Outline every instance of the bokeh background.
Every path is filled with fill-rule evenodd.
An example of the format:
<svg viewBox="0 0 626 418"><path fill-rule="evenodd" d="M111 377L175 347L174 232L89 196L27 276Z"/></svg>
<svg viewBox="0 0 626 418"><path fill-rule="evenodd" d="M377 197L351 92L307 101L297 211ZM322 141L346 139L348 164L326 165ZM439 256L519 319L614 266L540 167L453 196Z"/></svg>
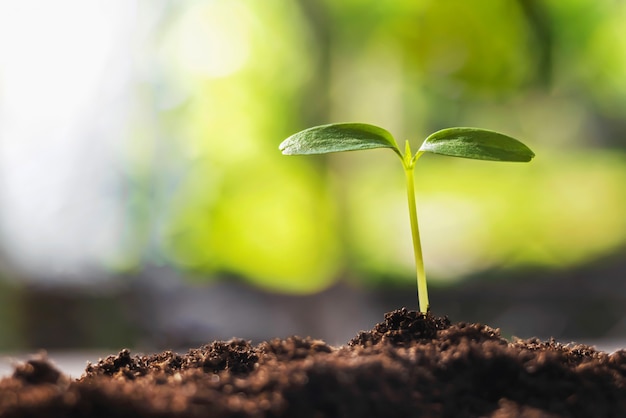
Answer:
<svg viewBox="0 0 626 418"><path fill-rule="evenodd" d="M530 164L492 163L425 155L416 168L417 198L433 312L456 321L479 321L502 329L504 335L586 341L622 341L626 329L626 3L613 0L422 0L418 1L242 0L0 0L0 351L9 352L48 349L182 348L235 336L256 341L293 334L310 335L338 345L383 319L384 312L403 306L418 308L403 175L398 159L388 150L306 157L282 157L277 145L292 133L317 124L351 121L380 125L417 149L427 134L449 126L474 126L497 130L525 141L538 155Z"/></svg>

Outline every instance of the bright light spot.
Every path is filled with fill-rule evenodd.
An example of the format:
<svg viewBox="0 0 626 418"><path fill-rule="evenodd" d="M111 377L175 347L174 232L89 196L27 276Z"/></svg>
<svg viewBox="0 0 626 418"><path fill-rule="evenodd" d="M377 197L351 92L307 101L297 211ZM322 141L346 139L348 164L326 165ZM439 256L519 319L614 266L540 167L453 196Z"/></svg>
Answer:
<svg viewBox="0 0 626 418"><path fill-rule="evenodd" d="M191 72L209 77L222 77L230 75L241 69L246 63L250 54L250 34L247 26L249 22L247 10L237 2L231 0L223 2L219 0L189 8L179 22L174 36L176 53L182 65Z"/></svg>

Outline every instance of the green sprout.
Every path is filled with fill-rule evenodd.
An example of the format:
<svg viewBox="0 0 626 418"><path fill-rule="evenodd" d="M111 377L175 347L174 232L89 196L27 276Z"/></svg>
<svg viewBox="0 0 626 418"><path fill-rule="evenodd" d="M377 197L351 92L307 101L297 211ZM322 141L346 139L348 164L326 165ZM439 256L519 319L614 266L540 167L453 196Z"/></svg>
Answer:
<svg viewBox="0 0 626 418"><path fill-rule="evenodd" d="M340 123L313 127L294 134L280 144L279 149L286 155L298 155L319 154L380 148L391 148L399 157L405 170L410 221L417 277L417 287L419 306L421 313L426 313L430 310L423 256L418 223L414 186L414 176L413 172L416 161L426 152L456 157L493 161L528 162L534 157L534 153L525 145L514 138L493 131L475 128L459 127L440 130L427 137L417 152L413 156L408 139L406 142L404 155L400 150L393 136L384 129L373 125L358 123Z"/></svg>

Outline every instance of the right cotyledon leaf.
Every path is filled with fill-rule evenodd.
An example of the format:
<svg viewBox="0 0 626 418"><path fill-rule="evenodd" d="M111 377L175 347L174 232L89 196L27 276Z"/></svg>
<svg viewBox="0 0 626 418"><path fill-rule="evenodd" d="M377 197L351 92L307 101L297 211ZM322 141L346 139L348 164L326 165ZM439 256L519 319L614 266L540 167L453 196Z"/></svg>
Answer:
<svg viewBox="0 0 626 418"><path fill-rule="evenodd" d="M420 147L419 152L428 152L450 156L483 160L519 162L529 162L535 155L526 145L516 139L494 131L475 128L458 127L440 130L430 135Z"/></svg>

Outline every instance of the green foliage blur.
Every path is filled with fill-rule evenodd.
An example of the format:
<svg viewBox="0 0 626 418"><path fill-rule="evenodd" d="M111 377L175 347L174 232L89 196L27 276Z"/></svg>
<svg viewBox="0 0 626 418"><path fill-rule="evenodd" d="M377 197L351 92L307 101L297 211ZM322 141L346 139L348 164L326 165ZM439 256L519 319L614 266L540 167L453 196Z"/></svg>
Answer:
<svg viewBox="0 0 626 418"><path fill-rule="evenodd" d="M402 169L393 153L383 150L301 158L282 157L276 146L288 135L314 125L352 121L385 127L401 142L409 138L415 150L432 131L451 126L473 126L500 131L526 142L538 155L530 165L498 164L425 156L416 169L416 186L427 272L434 281L454 281L489 268L547 267L556 269L580 265L626 245L626 30L626 3L604 0L485 0L361 1L188 0L171 3L137 61L146 77L136 87L143 101L135 117L136 130L127 152L133 188L127 211L136 225L128 247L148 250L129 250L127 263L166 262L194 277L236 276L261 287L288 292L313 292L342 279L415 281Z"/></svg>

